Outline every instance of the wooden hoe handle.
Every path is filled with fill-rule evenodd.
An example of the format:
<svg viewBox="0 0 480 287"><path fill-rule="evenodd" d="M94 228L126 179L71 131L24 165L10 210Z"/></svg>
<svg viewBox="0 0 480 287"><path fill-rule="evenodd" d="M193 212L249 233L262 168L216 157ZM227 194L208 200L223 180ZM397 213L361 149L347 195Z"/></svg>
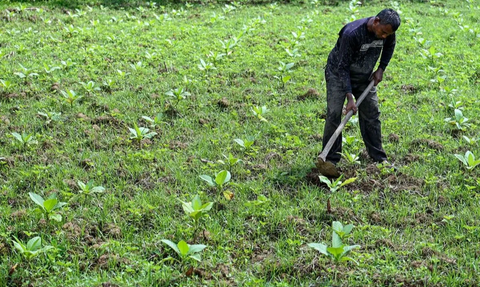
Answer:
<svg viewBox="0 0 480 287"><path fill-rule="evenodd" d="M353 110L350 110L346 115L337 128L332 136L327 143L321 154L317 158L324 160L322 161L326 161L326 157L330 150L333 144L336 140L349 120L353 114ZM356 102L356 107L358 108L359 106L373 87L374 85L374 81L372 80Z"/></svg>

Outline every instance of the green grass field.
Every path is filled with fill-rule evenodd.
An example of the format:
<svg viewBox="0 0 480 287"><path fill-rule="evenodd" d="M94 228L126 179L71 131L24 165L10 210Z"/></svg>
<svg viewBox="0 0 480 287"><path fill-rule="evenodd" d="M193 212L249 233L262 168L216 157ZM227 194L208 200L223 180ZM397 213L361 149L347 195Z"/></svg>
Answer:
<svg viewBox="0 0 480 287"><path fill-rule="evenodd" d="M480 92L480 3L476 1L369 1L363 6L346 0L330 6L321 1L249 5L238 3L165 5L128 1L115 4L96 0L71 2L0 2L0 286L478 286L480 282L480 165ZM367 157L355 116L343 132L345 151L354 157L342 159L339 165L346 179L354 181L333 193L320 181L313 162L319 154L326 110L324 66L342 25L352 20L374 15L387 6L401 11L402 24L397 32L397 48L379 88L384 146L397 171L376 165ZM360 245L348 255L356 261L337 262L307 245L311 243L331 244L333 221L355 225L351 233L343 238L344 245ZM197 194L207 209L187 215L184 211ZM180 244L179 254L164 239ZM332 212L327 213L327 198L331 200Z"/></svg>

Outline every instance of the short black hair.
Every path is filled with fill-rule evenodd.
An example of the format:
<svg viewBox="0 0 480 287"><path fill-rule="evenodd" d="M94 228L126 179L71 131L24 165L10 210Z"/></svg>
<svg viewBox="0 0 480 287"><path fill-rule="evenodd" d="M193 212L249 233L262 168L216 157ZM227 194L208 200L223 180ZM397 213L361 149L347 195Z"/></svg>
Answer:
<svg viewBox="0 0 480 287"><path fill-rule="evenodd" d="M380 24L385 25L391 25L392 29L395 31L397 30L401 23L400 17L398 13L394 10L389 8L382 10L379 14L378 12L377 16L380 20Z"/></svg>

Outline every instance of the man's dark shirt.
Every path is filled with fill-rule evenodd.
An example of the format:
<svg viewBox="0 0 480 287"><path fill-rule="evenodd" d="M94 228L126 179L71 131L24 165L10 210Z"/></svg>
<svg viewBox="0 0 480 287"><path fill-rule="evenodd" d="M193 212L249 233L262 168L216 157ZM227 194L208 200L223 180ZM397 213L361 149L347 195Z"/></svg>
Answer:
<svg viewBox="0 0 480 287"><path fill-rule="evenodd" d="M343 27L339 33L339 37L335 46L330 53L327 62L327 67L333 74L341 79L346 94L352 92L352 82L363 82L367 81L372 73L376 63L381 53L382 54L379 67L385 70L393 54L396 42L395 33L389 36L385 39L377 39L374 33L367 30L367 23L370 18L363 18L347 24Z"/></svg>

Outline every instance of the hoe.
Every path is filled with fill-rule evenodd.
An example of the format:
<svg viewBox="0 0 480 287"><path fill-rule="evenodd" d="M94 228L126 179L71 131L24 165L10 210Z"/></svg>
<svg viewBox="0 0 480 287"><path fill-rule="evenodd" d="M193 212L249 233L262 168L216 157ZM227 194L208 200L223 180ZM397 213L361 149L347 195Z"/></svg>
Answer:
<svg viewBox="0 0 480 287"><path fill-rule="evenodd" d="M326 157L330 150L333 144L338 137L349 120L353 114L353 110L350 110L337 128L332 136L327 143L325 147L319 156L318 155L316 166L319 172L323 175L329 177L336 178L340 176L340 174L333 163L326 161ZM374 85L374 81L372 80L356 102L357 109L366 96L370 91Z"/></svg>

